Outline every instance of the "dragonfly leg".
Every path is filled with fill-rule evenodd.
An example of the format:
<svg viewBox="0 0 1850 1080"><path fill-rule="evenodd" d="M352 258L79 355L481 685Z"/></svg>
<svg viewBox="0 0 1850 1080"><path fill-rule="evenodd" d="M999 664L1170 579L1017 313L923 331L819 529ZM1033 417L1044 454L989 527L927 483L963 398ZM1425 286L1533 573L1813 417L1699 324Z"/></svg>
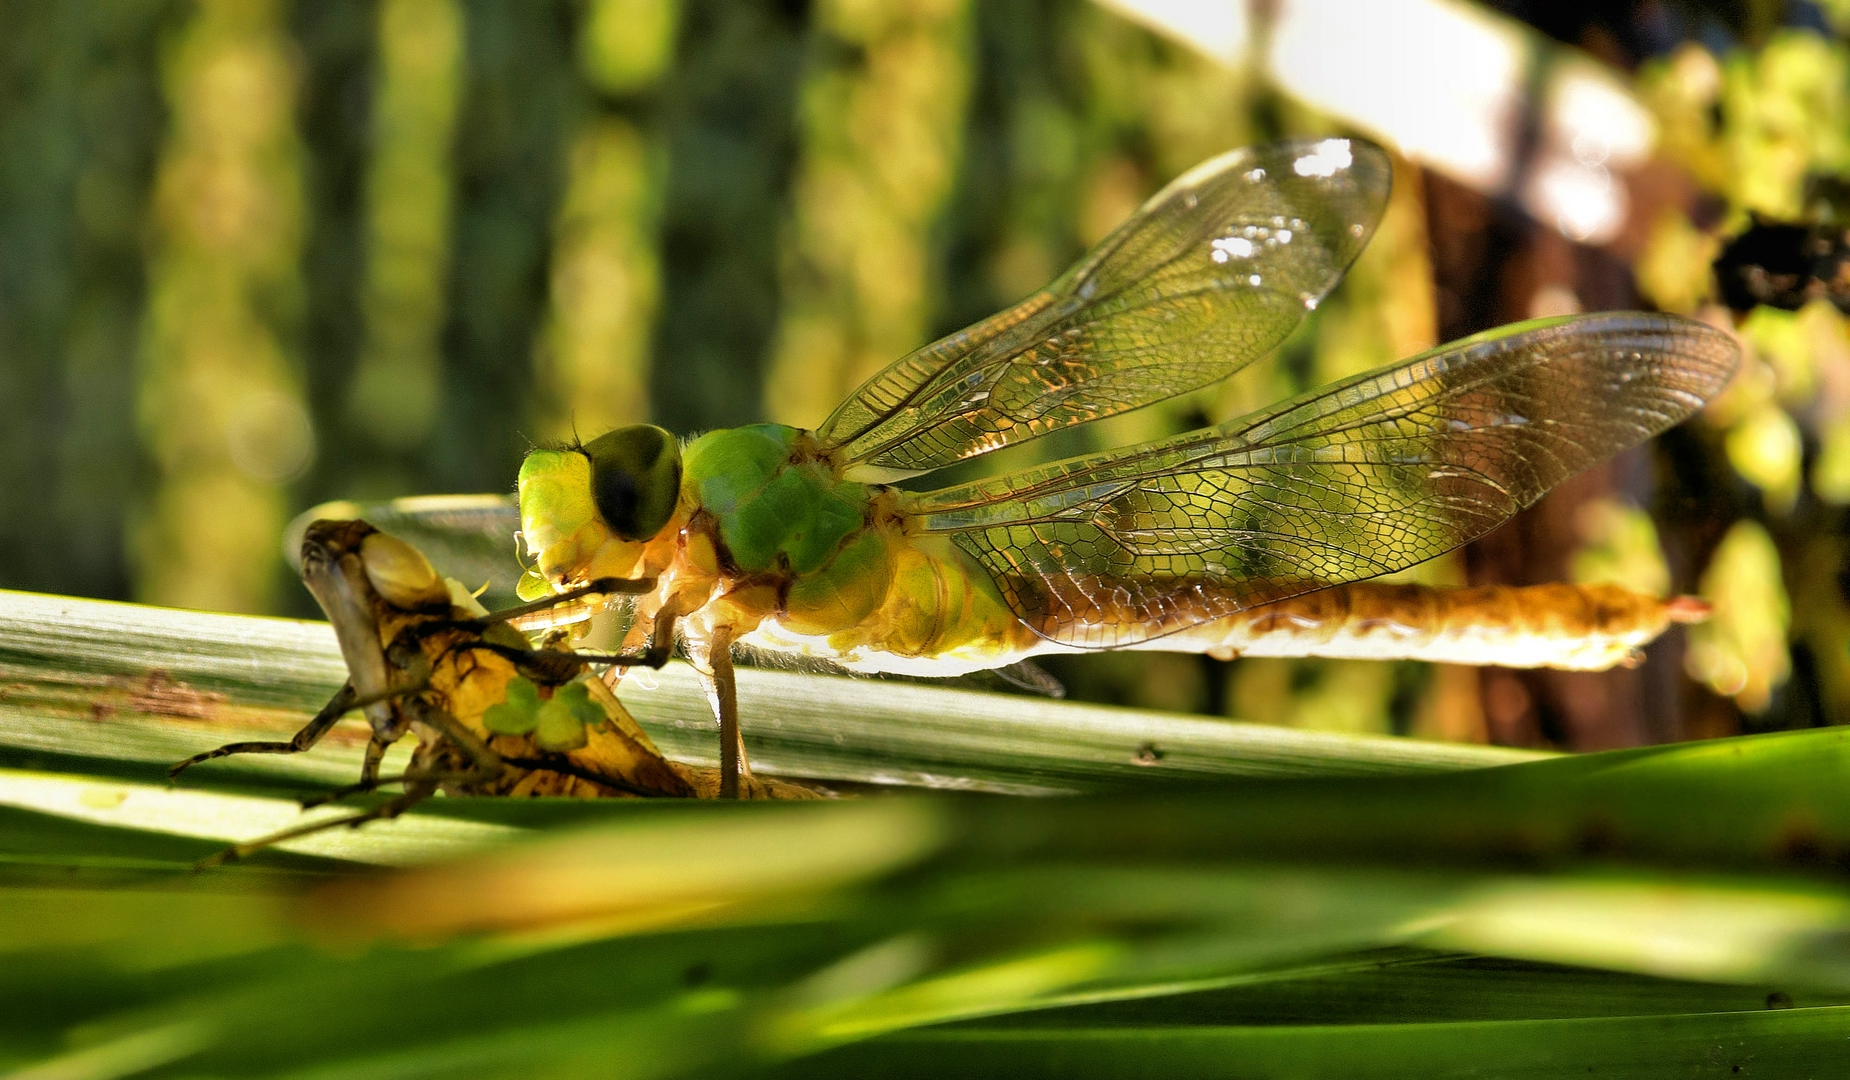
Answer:
<svg viewBox="0 0 1850 1080"><path fill-rule="evenodd" d="M656 578L637 579L599 578L585 585L514 607L493 612L472 621L481 624L505 622L550 609L562 603L575 601L591 595L634 595L648 592L656 587Z"/></svg>
<svg viewBox="0 0 1850 1080"><path fill-rule="evenodd" d="M414 698L413 712L415 719L436 730L470 758L474 769L457 777L474 783L485 783L499 776L506 766L503 759L481 738L447 711ZM425 776L437 774L425 772Z"/></svg>
<svg viewBox="0 0 1850 1080"><path fill-rule="evenodd" d="M408 784L460 782L468 784L485 783L500 775L505 763L491 748L446 711L431 706L416 698L410 709L419 721L435 728L470 758L470 768L421 768L414 766L395 776L379 777L380 758L390 743L382 738L369 743L367 759L359 782L302 800L303 809L308 809L359 794L369 793L382 786L398 783Z"/></svg>
<svg viewBox="0 0 1850 1080"><path fill-rule="evenodd" d="M403 793L372 809L346 817L300 825L229 847L194 864L195 871L206 870L244 857L281 842L341 827L355 828L372 821L395 818L435 793L438 786L436 782L421 782L408 786Z"/></svg>
<svg viewBox="0 0 1850 1080"><path fill-rule="evenodd" d="M561 664L576 668L584 666L605 667L619 674L615 677L605 675L605 684L613 686L619 681L621 671L634 667L663 668L672 656L675 642L676 624L673 615L661 615L655 622L647 647L641 652L596 653L547 649L522 649L488 641L468 641L452 647L458 651L474 649L492 652L513 662L518 666L535 667L546 664Z"/></svg>
<svg viewBox="0 0 1850 1080"><path fill-rule="evenodd" d="M305 810L339 801L351 796L370 793L381 787L396 784L415 784L425 782L440 784L453 781L470 782L481 782L484 778L479 766L466 769L437 770L425 769L408 769L401 774L379 777L370 783L362 782L331 790L322 794L300 800L301 806Z"/></svg>
<svg viewBox="0 0 1850 1080"><path fill-rule="evenodd" d="M739 724L735 678L731 655L732 627L720 626L713 629L705 644L705 656L697 658L694 665L720 727L721 753L719 797L723 799L740 799L751 786L751 774Z"/></svg>
<svg viewBox="0 0 1850 1080"><path fill-rule="evenodd" d="M664 667L673 654L678 616L669 610L657 615L652 628L648 646L640 653L578 653L562 654L592 666L608 666L616 672L632 667L646 667L658 670ZM612 678L607 675L605 679L606 684L614 687L620 676ZM542 651L536 651L534 655L555 655Z"/></svg>
<svg viewBox="0 0 1850 1080"><path fill-rule="evenodd" d="M333 727L345 713L368 702L361 702L352 683L348 681L309 722L288 741L259 741L230 743L209 751L197 754L173 765L168 770L168 779L174 779L191 766L217 758L246 753L269 754L291 754L304 752L314 747Z"/></svg>
<svg viewBox="0 0 1850 1080"><path fill-rule="evenodd" d="M357 786L364 790L370 790L378 785L378 777L384 755L391 744L375 734L369 741L366 749L361 772L361 778Z"/></svg>

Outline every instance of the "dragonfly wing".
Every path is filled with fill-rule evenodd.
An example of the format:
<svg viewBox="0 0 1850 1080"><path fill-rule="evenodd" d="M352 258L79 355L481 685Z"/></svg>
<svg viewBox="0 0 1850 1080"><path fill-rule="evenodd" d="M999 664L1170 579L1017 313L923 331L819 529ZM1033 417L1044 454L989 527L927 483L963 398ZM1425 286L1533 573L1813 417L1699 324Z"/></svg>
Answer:
<svg viewBox="0 0 1850 1080"><path fill-rule="evenodd" d="M1118 648L1278 599L1403 569L1448 551L1498 526L1561 480L1688 417L1722 387L1739 360L1731 337L1697 322L1661 314L1609 313L1533 321L1470 338L1391 366L1296 397L1266 412L1148 446L1076 459L913 497L907 509L915 529L944 534L986 567L1016 613L1047 638L1083 647Z"/></svg>
<svg viewBox="0 0 1850 1080"><path fill-rule="evenodd" d="M487 582L488 590L481 599L491 609L520 603L513 590L522 570L514 540L520 525L517 503L507 495L420 496L378 501L339 501L321 504L299 515L284 532L284 556L299 570L301 540L309 524L318 519L362 519L416 547L426 555L441 574L455 578L471 590Z"/></svg>
<svg viewBox="0 0 1850 1080"><path fill-rule="evenodd" d="M1383 211L1391 181L1391 165L1381 149L1358 140L1328 139L1237 150L1211 160L1174 181L1051 285L1008 310L898 360L851 394L818 431L824 448L857 479L883 480L930 470L1059 428L1137 408L1220 380L1278 345L1336 283L1366 243Z"/></svg>

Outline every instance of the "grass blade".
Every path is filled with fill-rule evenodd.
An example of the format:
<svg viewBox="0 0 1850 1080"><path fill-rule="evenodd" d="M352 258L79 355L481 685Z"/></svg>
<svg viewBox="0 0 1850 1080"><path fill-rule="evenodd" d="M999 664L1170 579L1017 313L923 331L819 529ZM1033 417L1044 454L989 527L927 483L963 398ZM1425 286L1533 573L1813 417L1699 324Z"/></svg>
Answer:
<svg viewBox="0 0 1850 1080"><path fill-rule="evenodd" d="M1252 724L871 680L748 669L740 672L741 710L755 765L767 773L862 783L1041 794L1109 790L1224 776L1393 773L1451 770L1534 759L1534 754L1492 748L1298 731ZM209 614L0 591L0 752L0 765L45 767L155 781L157 767L231 739L287 737L330 697L345 676L330 630L322 623ZM691 671L678 664L657 676L654 690L626 682L624 701L671 756L706 765L717 763L717 737ZM229 782L250 790L292 795L308 783L344 782L356 773L361 729L349 723L314 754L215 762L189 773L188 783Z"/></svg>
<svg viewBox="0 0 1850 1080"><path fill-rule="evenodd" d="M778 769L865 783L1077 795L1049 800L938 793L800 804L436 799L406 820L260 856L230 874L184 875L178 869L219 842L299 819L289 799L352 750L209 766L176 789L159 779L167 761L235 736L292 730L341 678L326 627L0 593L0 1066L64 1075L354 1076L683 1076L746 1072L785 1060L806 1073L1135 1075L1553 1075L1594 1065L1632 1076L1687 1075L1748 1060L1797 1068L1850 1034L1850 801L1842 793L1850 740L1836 729L1567 758L1299 732L926 687L766 671L743 680L761 761ZM674 668L653 688L625 687L631 706L673 753L711 754L704 704ZM50 887L67 867L85 887ZM420 863L387 874L360 863Z"/></svg>
<svg viewBox="0 0 1850 1080"><path fill-rule="evenodd" d="M971 1029L912 1032L846 1047L791 1068L785 1076L965 1077L1160 1078L1372 1078L1495 1077L1505 1080L1601 1075L1640 1080L1655 1078L1823 1077L1843 1069L1850 1030L1850 1007L1664 1016L1505 1021L1446 1024L1200 1028L1110 1028L1048 1032Z"/></svg>

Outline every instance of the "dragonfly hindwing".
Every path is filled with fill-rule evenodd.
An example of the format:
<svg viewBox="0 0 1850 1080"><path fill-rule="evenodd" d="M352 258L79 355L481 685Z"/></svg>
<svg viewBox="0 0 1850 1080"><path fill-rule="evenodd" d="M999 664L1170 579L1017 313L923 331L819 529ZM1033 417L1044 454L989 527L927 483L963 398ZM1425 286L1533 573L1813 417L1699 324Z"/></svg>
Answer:
<svg viewBox="0 0 1850 1080"><path fill-rule="evenodd" d="M1703 324L1669 315L1620 312L1537 320L1477 336L1286 401L1265 412L1146 446L1063 461L1018 474L912 496L906 506L913 528L944 534L986 568L1016 614L1048 639L1104 649L1133 644L1271 601L1406 568L1461 545L1499 525L1563 479L1672 426L1700 408L1731 376L1739 355L1730 336Z"/></svg>

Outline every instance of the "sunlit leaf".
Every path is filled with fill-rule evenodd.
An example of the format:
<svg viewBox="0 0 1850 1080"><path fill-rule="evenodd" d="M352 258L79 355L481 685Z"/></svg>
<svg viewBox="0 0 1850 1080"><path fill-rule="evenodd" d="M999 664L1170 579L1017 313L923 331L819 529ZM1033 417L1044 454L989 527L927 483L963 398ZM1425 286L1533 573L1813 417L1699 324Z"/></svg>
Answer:
<svg viewBox="0 0 1850 1080"><path fill-rule="evenodd" d="M1782 513L1791 509L1801 483L1802 437L1790 414L1776 404L1768 402L1751 411L1729 430L1725 442L1728 459L1741 476L1762 490L1769 509Z"/></svg>
<svg viewBox="0 0 1850 1080"><path fill-rule="evenodd" d="M1736 523L1723 538L1702 577L1701 594L1715 607L1711 621L1692 628L1686 665L1691 676L1706 683L1718 693L1732 696L1748 711L1765 709L1773 690L1786 681L1790 663L1786 637L1790 619L1790 603L1782 581L1780 555L1770 536L1760 524L1745 520Z"/></svg>
<svg viewBox="0 0 1850 1080"><path fill-rule="evenodd" d="M1607 582L1621 585L1651 596L1667 596L1670 590L1670 574L1652 518L1640 508L1617 499L1603 498L1590 501L1576 511L1576 527L1585 544L1571 556L1568 569L1573 580L1581 584Z"/></svg>
<svg viewBox="0 0 1850 1080"><path fill-rule="evenodd" d="M889 682L758 669L739 672L742 721L755 766L768 774L860 783L1023 793L1071 792L1179 782L1215 776L1439 770L1525 760L1536 755L1510 750L1284 730L1268 726ZM67 772L95 769L144 782L161 782L166 764L236 738L286 738L332 695L345 676L332 633L323 623L243 618L0 591L0 678L13 688L0 699L0 766L58 762ZM706 766L718 763L718 742L709 707L691 669L674 665L624 681L621 698L656 742L672 757ZM249 756L208 763L185 774L187 787L233 784L247 791L292 794L304 791L303 782L344 783L356 778L364 729L353 721L310 754Z"/></svg>
<svg viewBox="0 0 1850 1080"><path fill-rule="evenodd" d="M0 954L0 1065L50 1076L273 1075L688 1077L774 1066L816 1075L1024 1075L1064 1066L1114 1076L1137 1045L1170 1076L1264 1067L1338 1075L1423 1075L1468 1068L1499 1044L1517 1073L1590 1063L1632 1076L1688 1076L1690 1062L1797 1060L1850 1036L1850 901L1840 859L1850 848L1850 732L1832 729L1565 758L1335 735L782 671L746 673L748 734L776 766L888 784L1081 794L1041 799L933 792L800 803L434 798L403 820L319 835L220 872L179 873L223 842L302 819L289 795L315 776L282 757L204 768L172 789L157 778L171 757L244 730L287 730L341 678L324 626L0 593ZM629 706L670 749L711 755L712 733L690 673L671 666L652 688L625 685ZM332 757L350 779L351 746Z"/></svg>

